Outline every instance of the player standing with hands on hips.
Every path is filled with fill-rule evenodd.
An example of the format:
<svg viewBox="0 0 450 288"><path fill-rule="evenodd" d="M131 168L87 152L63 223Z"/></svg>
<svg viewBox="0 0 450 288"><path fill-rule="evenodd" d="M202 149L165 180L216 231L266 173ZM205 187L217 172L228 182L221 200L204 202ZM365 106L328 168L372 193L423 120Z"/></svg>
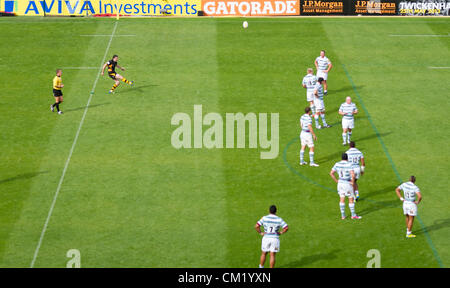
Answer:
<svg viewBox="0 0 450 288"><path fill-rule="evenodd" d="M276 215L277 209L275 205L271 205L269 209L269 215L264 216L257 222L255 226L255 230L262 236L263 236L261 248L262 252L260 260L259 268L264 268L264 264L266 259L266 255L270 252L270 268L274 268L275 264L275 260L276 254L280 249L280 243L279 236L287 232L289 228L285 221L281 218ZM264 232L261 231L261 225L264 229ZM280 231L278 230L283 229Z"/></svg>
<svg viewBox="0 0 450 288"><path fill-rule="evenodd" d="M317 57L314 63L315 64L317 73L316 74L317 78L321 78L320 77L324 79L324 92L325 96L327 93L327 79L328 73L331 69L332 68L332 64L330 60L325 56L325 50L321 50L320 55L321 56Z"/></svg>
<svg viewBox="0 0 450 288"><path fill-rule="evenodd" d="M416 179L415 176L411 176L408 183L407 181L396 188L396 193L400 200L403 201L403 210L406 217L406 224L407 228L406 237L409 238L414 238L417 237L413 234L411 232L415 216L417 216L417 205L422 201L422 196L419 188L415 184ZM403 191L405 197L402 197L400 191ZM416 201L416 194L418 198Z"/></svg>

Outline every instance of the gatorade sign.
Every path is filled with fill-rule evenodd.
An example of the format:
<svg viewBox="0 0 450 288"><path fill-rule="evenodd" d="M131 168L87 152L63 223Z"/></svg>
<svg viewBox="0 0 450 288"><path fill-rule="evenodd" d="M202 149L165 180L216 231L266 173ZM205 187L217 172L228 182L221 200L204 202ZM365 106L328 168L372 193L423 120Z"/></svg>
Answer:
<svg viewBox="0 0 450 288"><path fill-rule="evenodd" d="M300 0L223 0L202 0L202 9L206 16L271 16L294 15L300 15Z"/></svg>

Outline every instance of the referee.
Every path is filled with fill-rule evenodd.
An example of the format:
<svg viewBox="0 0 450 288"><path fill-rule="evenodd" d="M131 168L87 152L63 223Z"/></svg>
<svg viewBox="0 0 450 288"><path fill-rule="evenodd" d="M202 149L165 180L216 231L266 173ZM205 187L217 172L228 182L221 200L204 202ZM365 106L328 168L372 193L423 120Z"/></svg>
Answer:
<svg viewBox="0 0 450 288"><path fill-rule="evenodd" d="M50 109L53 113L54 111L55 106L56 107L58 114L63 114L62 110L61 112L59 106L63 101L63 97L62 90L61 90L64 86L62 83L62 77L61 79L62 72L61 68L56 70L56 75L53 79L53 95L55 99L55 103L51 105Z"/></svg>

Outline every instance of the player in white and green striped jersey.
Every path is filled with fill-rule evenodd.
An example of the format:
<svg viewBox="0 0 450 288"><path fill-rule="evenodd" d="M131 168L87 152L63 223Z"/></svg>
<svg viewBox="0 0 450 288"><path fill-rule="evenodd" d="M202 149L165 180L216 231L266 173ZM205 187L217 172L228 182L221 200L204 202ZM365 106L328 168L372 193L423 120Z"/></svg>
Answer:
<svg viewBox="0 0 450 288"><path fill-rule="evenodd" d="M342 125L343 131L342 135L343 141L343 145L345 145L350 142L351 137L353 128L354 128L354 115L358 113L357 107L356 106L352 101L351 97L346 97L346 102L342 103L339 109L339 114L343 116L342 121Z"/></svg>
<svg viewBox="0 0 450 288"><path fill-rule="evenodd" d="M324 97L324 93L322 84L325 80L321 77L319 77L314 89L314 105L316 109L316 114L315 112L314 116L316 127L317 129L321 129L322 127L319 123L319 115L322 119L322 121L323 127L327 128L332 127L327 124L327 123L325 119L325 112Z"/></svg>
<svg viewBox="0 0 450 288"><path fill-rule="evenodd" d="M310 166L315 167L320 166L314 162L314 140L318 140L312 128L312 120L310 115L311 111L311 107L305 107L305 114L302 115L300 119L300 125L301 129L300 138L301 145L300 154L300 165L305 165L308 163L304 161L304 152L307 145L309 149L310 162Z"/></svg>
<svg viewBox="0 0 450 288"><path fill-rule="evenodd" d="M259 234L263 236L261 248L262 252L260 260L259 268L263 268L266 259L267 253L270 253L270 267L274 269L276 253L280 251L280 244L279 235L283 234L287 232L289 228L285 221L281 218L276 215L277 209L275 205L271 205L269 209L270 214L262 217L255 225L255 229ZM264 229L264 232L261 231L261 225Z"/></svg>
<svg viewBox="0 0 450 288"><path fill-rule="evenodd" d="M351 219L359 219L363 218L355 213L354 193L354 189L355 175L352 163L348 162L348 156L345 152L342 155L342 161L336 163L331 170L330 173L331 178L338 184L337 188L340 199L339 203L341 215L341 219L346 219L345 210L345 198L348 197L349 201L348 205L351 212ZM339 181L334 174L337 173L339 177Z"/></svg>
<svg viewBox="0 0 450 288"><path fill-rule="evenodd" d="M314 90L318 79L313 73L313 69L308 67L307 71L307 75L303 78L302 82L302 86L307 89L307 102L309 102L312 113L315 114L314 95Z"/></svg>
<svg viewBox="0 0 450 288"><path fill-rule="evenodd" d="M321 50L320 52L320 56L315 59L314 63L316 67L317 72L316 75L318 78L321 77L324 79L324 90L325 96L327 93L327 81L328 73L331 69L332 68L332 64L330 60L325 56L325 50Z"/></svg>
<svg viewBox="0 0 450 288"><path fill-rule="evenodd" d="M396 188L396 193L400 200L403 201L403 210L406 217L406 224L407 228L406 237L409 238L414 238L417 237L413 234L411 232L415 216L417 216L417 205L422 201L422 196L419 188L415 184L416 180L415 176L410 176L409 182L405 182ZM405 197L402 197L400 191L403 191ZM416 201L416 194L418 198Z"/></svg>
<svg viewBox="0 0 450 288"><path fill-rule="evenodd" d="M360 177L360 176L364 174L365 164L364 156L362 152L357 149L354 141L350 141L349 145L350 149L345 153L348 155L348 160L353 166L355 174L355 200L358 201L359 199L359 193L357 181Z"/></svg>

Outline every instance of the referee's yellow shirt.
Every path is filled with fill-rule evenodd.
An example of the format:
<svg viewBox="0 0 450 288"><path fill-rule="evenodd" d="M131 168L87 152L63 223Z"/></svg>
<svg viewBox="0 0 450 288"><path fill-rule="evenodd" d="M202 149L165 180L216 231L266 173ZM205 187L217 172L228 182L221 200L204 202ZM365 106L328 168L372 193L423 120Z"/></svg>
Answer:
<svg viewBox="0 0 450 288"><path fill-rule="evenodd" d="M53 79L53 89L60 90L61 90L60 85L62 84L62 80L61 77L57 76L56 75Z"/></svg>

